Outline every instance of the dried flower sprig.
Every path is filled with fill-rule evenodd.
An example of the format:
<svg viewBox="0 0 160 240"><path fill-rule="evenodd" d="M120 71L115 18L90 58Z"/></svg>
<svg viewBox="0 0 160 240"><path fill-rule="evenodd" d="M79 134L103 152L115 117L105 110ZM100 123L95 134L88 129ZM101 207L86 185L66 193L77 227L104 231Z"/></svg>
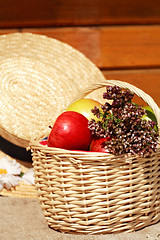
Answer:
<svg viewBox="0 0 160 240"><path fill-rule="evenodd" d="M158 143L158 134L155 130L154 127L156 123L152 121L145 121L142 117L146 112L142 107L132 102L134 95L130 90L124 90L119 87L115 86L106 86L106 91L103 95L104 99L112 100L112 104L107 102L101 106L101 111L97 106L92 110L93 114L97 116L100 119L97 121L93 119L89 122L89 128L93 136L100 138L110 137L113 140L105 142L105 146L108 150L110 152L116 155L125 153L138 154L144 157L150 156L152 153L156 151Z"/></svg>

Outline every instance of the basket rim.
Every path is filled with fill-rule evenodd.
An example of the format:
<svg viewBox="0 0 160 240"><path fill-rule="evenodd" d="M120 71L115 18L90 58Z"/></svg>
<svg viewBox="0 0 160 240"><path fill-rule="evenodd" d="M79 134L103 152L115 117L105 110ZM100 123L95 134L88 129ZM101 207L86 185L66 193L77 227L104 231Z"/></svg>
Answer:
<svg viewBox="0 0 160 240"><path fill-rule="evenodd" d="M89 157L95 157L96 161L95 159L96 162L100 162L103 160L101 159L108 161L118 161L116 160L126 163L132 163L132 160L136 159L140 159L140 161L149 161L147 160L154 157L158 154L159 156L160 152L160 145L158 144L156 152L152 153L150 157L141 157L137 154L133 154L127 153L119 155L115 155L110 153L100 152L87 151L79 150L70 150L61 148L53 147L48 147L47 145L43 145L38 142L43 138L38 138L30 142L29 147L26 149L32 151L34 149L51 155L55 155L63 157L69 157L70 162L74 163L79 164L83 162L94 162L92 158L86 158ZM74 157L78 159L75 160L71 158L70 157Z"/></svg>

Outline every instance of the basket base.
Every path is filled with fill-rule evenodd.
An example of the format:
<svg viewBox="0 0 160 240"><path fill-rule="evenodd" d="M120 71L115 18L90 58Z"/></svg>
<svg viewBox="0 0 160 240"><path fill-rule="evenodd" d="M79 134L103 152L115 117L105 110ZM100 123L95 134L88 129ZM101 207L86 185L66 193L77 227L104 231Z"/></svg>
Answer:
<svg viewBox="0 0 160 240"><path fill-rule="evenodd" d="M88 226L87 222L83 223L85 225L83 225L76 223L71 223L67 222L57 221L54 222L53 219L46 216L46 219L49 227L55 230L63 233L76 234L89 234L93 235L100 234L109 234L128 233L140 230L145 227L147 227L157 223L160 221L160 214L156 215L156 212L152 213L153 216L152 221L149 221L147 215L146 217L134 218L136 219L129 222L116 222L112 224L109 224L109 222L100 222L95 224L89 225Z"/></svg>

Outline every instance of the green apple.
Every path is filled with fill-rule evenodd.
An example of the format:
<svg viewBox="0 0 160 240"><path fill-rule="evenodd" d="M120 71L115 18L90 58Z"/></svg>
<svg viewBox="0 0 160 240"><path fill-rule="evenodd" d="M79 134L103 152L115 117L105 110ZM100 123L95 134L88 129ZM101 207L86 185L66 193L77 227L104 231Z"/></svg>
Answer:
<svg viewBox="0 0 160 240"><path fill-rule="evenodd" d="M155 115L152 109L150 108L152 107L146 106L145 106L142 108L146 110L146 114L142 116L144 117L141 117L145 120L150 121L152 120L153 121L156 123L155 128L156 131L158 131L157 124L157 120Z"/></svg>

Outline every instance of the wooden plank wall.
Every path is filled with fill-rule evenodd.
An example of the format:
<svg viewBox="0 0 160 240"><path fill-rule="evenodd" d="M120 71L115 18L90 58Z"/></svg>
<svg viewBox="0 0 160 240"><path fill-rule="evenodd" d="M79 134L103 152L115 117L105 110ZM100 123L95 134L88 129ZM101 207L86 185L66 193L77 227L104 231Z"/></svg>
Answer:
<svg viewBox="0 0 160 240"><path fill-rule="evenodd" d="M119 79L130 82L145 91L154 98L158 105L160 106L160 18L160 0L120 0L66 0L41 0L37 1L19 0L14 1L10 0L0 0L0 34L4 34L12 32L30 32L38 34L44 34L67 43L74 47L82 52L102 70L106 78L111 79Z"/></svg>

